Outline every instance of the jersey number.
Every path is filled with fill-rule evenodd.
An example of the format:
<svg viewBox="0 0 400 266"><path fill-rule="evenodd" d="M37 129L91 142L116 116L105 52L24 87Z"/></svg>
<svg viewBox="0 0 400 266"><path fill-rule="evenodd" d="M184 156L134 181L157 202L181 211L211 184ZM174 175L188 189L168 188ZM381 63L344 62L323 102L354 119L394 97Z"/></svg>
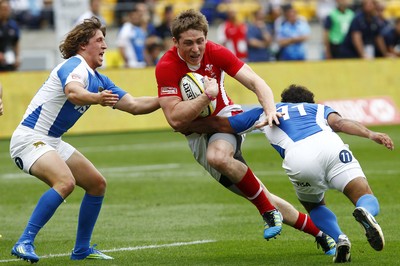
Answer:
<svg viewBox="0 0 400 266"><path fill-rule="evenodd" d="M348 163L352 161L352 157L351 153L347 150L342 150L339 154L339 159L340 159L342 163Z"/></svg>
<svg viewBox="0 0 400 266"><path fill-rule="evenodd" d="M284 106L280 106L277 110L278 111L280 110L283 114L284 112L283 119L286 120L290 119L290 117L288 107L287 105L282 105ZM297 108L298 112L299 112L300 116L303 116L307 115L303 104L299 104L291 107L291 109Z"/></svg>

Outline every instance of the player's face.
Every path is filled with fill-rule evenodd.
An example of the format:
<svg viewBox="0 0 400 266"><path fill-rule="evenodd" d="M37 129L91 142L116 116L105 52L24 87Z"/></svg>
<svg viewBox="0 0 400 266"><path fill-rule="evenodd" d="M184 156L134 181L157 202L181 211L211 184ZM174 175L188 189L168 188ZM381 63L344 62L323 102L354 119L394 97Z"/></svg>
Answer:
<svg viewBox="0 0 400 266"><path fill-rule="evenodd" d="M105 41L105 38L101 30L97 30L95 34L91 39L90 37L88 44L84 45L82 48L84 57L87 62L92 69L96 69L98 67L102 66L104 59L104 55L106 48L107 50L107 45Z"/></svg>
<svg viewBox="0 0 400 266"><path fill-rule="evenodd" d="M203 57L206 45L206 37L202 31L194 30L188 30L188 31L181 33L179 40L174 39L175 46L177 47L179 54L185 61L187 63L191 65L199 65Z"/></svg>

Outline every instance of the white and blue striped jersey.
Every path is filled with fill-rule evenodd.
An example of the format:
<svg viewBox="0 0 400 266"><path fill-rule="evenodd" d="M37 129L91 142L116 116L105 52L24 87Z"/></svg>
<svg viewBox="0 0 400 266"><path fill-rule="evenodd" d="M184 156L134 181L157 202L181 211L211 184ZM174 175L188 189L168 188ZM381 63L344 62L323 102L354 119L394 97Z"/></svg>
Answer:
<svg viewBox="0 0 400 266"><path fill-rule="evenodd" d="M284 113L283 117L279 119L280 125L271 127L266 126L262 129L272 146L278 151L283 159L285 155L285 151L289 148L291 144L306 138L312 135L325 130L332 131L327 122L328 115L336 111L329 107L320 104L302 103L278 103L276 106L278 112ZM263 108L256 108L238 115L234 116L228 118L231 125L235 132L240 133L244 132L252 128L257 124L260 119L264 120ZM315 145L322 145L320 143Z"/></svg>
<svg viewBox="0 0 400 266"><path fill-rule="evenodd" d="M107 77L90 68L82 56L77 55L68 59L61 63L53 69L48 78L33 98L28 107L22 119L21 124L43 134L54 137L60 137L69 129L73 126L76 122L91 105L81 106L75 105L68 100L64 92L65 85L72 81L80 82L89 92L96 93L102 90L111 90L113 93L118 94L120 99L127 93L117 86Z"/></svg>

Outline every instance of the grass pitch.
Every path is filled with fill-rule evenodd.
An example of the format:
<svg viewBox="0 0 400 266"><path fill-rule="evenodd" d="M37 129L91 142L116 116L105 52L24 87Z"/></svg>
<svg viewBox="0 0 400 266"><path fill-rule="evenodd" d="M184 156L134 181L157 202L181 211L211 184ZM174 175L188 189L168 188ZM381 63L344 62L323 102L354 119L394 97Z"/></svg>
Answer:
<svg viewBox="0 0 400 266"><path fill-rule="evenodd" d="M106 198L93 235L92 244L97 243L99 249L114 257L114 261L70 261L69 256L74 244L78 212L83 190L77 187L70 197L62 204L48 224L41 231L35 241L37 255L41 256L40 265L278 265L331 265L333 260L315 247L314 238L285 225L278 239L266 241L262 238L263 223L256 209L245 200L233 194L214 181L194 160L183 136L169 131L64 137L65 141L69 142L89 158L107 178L108 184ZM377 253L368 244L361 228L352 216L353 206L340 192L329 191L326 196L327 204L337 215L339 223L352 242L352 265L399 265L400 234L398 225L400 209L400 201L398 180L400 176L399 151L390 151L365 139L349 136L342 136L360 162L374 192L380 201L381 212L377 219L385 233L386 245L383 251ZM16 260L10 254L11 249L21 233L39 197L48 187L38 180L23 173L10 161L8 151L9 140L0 140L0 235L0 264L5 265L26 265L27 262ZM282 169L280 156L267 144L263 134L249 134L243 146L244 157L257 175L272 192L286 199L304 212L297 200L292 187ZM396 143L400 144L400 126L387 126L373 129L389 133Z"/></svg>

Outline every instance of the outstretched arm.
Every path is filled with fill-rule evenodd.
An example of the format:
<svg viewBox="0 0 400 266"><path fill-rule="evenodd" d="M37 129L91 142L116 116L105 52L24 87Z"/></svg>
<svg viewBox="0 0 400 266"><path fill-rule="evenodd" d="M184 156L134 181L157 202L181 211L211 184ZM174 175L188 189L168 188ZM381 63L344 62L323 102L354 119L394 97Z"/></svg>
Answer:
<svg viewBox="0 0 400 266"><path fill-rule="evenodd" d="M386 133L375 132L370 130L360 123L356 121L348 119L344 119L336 113L331 113L328 117L327 121L330 127L336 132L342 132L347 134L354 135L370 139L376 142L376 143L384 145L387 149L394 150L394 144L390 137Z"/></svg>
<svg viewBox="0 0 400 266"><path fill-rule="evenodd" d="M134 97L127 93L115 104L114 108L120 110L136 115L147 114L152 112L160 108L160 103L159 105L158 97L142 96L144 97Z"/></svg>
<svg viewBox="0 0 400 266"><path fill-rule="evenodd" d="M199 133L213 133L217 132L226 133L231 133L242 134L251 131L257 127L260 121L260 117L263 113L263 109L260 107L258 107L234 116L228 117L213 116L196 120L191 123L182 133L188 133L192 132Z"/></svg>
<svg viewBox="0 0 400 266"><path fill-rule="evenodd" d="M193 133L214 133L218 132L225 133L235 133L227 117L214 116L210 116L212 117L203 118L192 121L185 129L180 132L186 134Z"/></svg>
<svg viewBox="0 0 400 266"><path fill-rule="evenodd" d="M249 65L245 64L238 72L234 77L237 80L247 88L252 91L256 94L259 102L263 108L266 115L265 117L265 121L259 121L265 125L270 125L272 128L273 124L279 125L279 117L282 117L282 114L276 111L276 105L275 107L274 97L273 93L271 89L263 79L257 74L253 70Z"/></svg>
<svg viewBox="0 0 400 266"><path fill-rule="evenodd" d="M114 106L118 102L119 98L118 94L114 94L109 90L104 90L99 93L93 93L85 89L83 85L79 82L73 81L68 83L65 87L64 91L66 96L69 101L76 105L80 105L81 106L86 105L90 105L99 104L103 106Z"/></svg>

